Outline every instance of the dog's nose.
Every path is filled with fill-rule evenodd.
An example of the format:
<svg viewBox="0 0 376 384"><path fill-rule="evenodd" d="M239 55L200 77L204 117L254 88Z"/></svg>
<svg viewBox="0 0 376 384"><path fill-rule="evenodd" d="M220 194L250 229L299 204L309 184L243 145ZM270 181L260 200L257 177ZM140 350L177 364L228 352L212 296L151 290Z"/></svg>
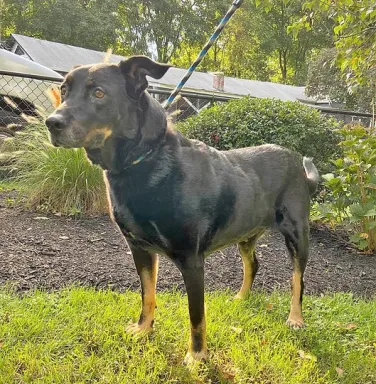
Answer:
<svg viewBox="0 0 376 384"><path fill-rule="evenodd" d="M65 128L66 124L66 123L63 117L58 115L54 115L49 117L48 117L45 122L45 123L47 127L50 132L55 131L62 130Z"/></svg>

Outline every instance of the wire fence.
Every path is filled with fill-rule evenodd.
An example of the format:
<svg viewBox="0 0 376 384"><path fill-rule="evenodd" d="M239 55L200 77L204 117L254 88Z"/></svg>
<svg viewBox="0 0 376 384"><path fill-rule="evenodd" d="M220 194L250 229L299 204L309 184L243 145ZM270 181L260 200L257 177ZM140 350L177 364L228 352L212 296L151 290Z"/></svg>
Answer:
<svg viewBox="0 0 376 384"><path fill-rule="evenodd" d="M9 136L13 136L17 130L23 129L27 124L29 117L46 116L54 110L53 103L47 92L50 88L59 86L60 81L50 78L13 73L3 72L0 71L0 139ZM170 106L168 111L174 121L180 121L197 114L204 109L208 108L214 103L221 103L239 97L233 96L189 92L183 90L172 106ZM319 109L323 113L329 114L339 120L346 122L360 121L368 127L372 119L371 114L346 111L329 108L322 108L315 106L311 106ZM168 97L171 91L170 89L152 86L148 88L152 96L162 104Z"/></svg>

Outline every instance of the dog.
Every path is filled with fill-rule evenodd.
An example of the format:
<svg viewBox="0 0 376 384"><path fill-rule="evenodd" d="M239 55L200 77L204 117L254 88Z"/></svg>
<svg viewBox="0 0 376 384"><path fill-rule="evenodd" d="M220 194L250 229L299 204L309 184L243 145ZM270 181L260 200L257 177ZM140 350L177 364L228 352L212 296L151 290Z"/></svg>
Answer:
<svg viewBox="0 0 376 384"><path fill-rule="evenodd" d="M113 219L124 236L132 253L142 289L142 307L139 320L127 329L134 333L149 331L153 327L158 266L158 254L168 256L182 273L188 297L190 322L190 341L185 363L206 359L207 355L204 297L204 258L215 251L233 244L238 244L243 264L243 283L235 298L244 299L249 293L258 268L258 263L255 253L256 242L266 229L273 227L282 233L293 264L291 306L287 324L297 329L304 325L302 314L303 276L308 257L310 196L315 192L320 176L311 158L303 158L303 165L290 150L274 145L264 145L227 151L219 151L197 140L189 140L171 126L161 105L149 95L147 76L159 80L171 66L158 63L144 56L133 56L117 64L100 64L79 66L69 72L61 86L61 103L45 122L53 145L66 148L84 148L90 161L101 166L104 170Z"/></svg>

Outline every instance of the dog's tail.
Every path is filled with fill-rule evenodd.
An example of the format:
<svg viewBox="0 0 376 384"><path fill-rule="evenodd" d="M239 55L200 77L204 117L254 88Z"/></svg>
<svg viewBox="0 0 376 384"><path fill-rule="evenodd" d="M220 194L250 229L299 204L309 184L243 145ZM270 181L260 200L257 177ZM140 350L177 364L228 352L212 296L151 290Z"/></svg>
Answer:
<svg viewBox="0 0 376 384"><path fill-rule="evenodd" d="M320 177L318 171L316 167L313 163L312 158L304 157L303 160L303 165L305 170L308 183L308 187L310 195L311 195L316 191Z"/></svg>

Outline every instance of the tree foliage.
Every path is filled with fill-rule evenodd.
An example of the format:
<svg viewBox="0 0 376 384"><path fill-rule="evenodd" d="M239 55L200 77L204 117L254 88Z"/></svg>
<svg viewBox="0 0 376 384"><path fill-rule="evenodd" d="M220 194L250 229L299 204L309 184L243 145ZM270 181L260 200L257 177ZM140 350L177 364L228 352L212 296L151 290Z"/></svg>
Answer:
<svg viewBox="0 0 376 384"><path fill-rule="evenodd" d="M333 33L335 37L335 45L337 49L337 64L341 70L346 76L347 83L352 87L359 85L370 85L370 82L374 83L376 72L376 4L374 0L309 0L304 3L305 14L298 23L292 25L291 29L294 34L299 33L303 28L308 29L318 20L325 18L332 20L334 24Z"/></svg>
<svg viewBox="0 0 376 384"><path fill-rule="evenodd" d="M316 56L309 64L305 91L307 95L319 99L323 99L328 98L332 101L343 103L346 108L350 110L355 110L363 112L370 112L372 107L373 91L372 87L364 85L360 85L350 92L349 88L343 75L340 69L336 64L337 52L336 48L327 48L319 52Z"/></svg>
<svg viewBox="0 0 376 384"><path fill-rule="evenodd" d="M329 46L332 38L331 34L330 21L324 19L309 31L301 30L297 36L288 33L288 26L299 20L303 14L303 0L270 0L260 3L255 0L250 2L244 2L241 8L230 21L215 45L204 60L200 68L208 70L221 70L228 75L264 80L269 80L295 84L304 84L307 70L307 60L314 49ZM203 41L199 44L193 45L183 45L180 54L172 59L176 64L182 66L188 66L200 51ZM208 30L205 41L214 30L214 24L212 29Z"/></svg>
<svg viewBox="0 0 376 384"><path fill-rule="evenodd" d="M183 41L190 43L198 38L203 23L200 17L200 8L194 4L191 0L164 0L158 1L148 0L144 0L136 2L132 0L126 0L119 3L119 15L122 25L119 31L119 40L125 46L130 43L134 48L131 50L154 56L159 62L168 62L175 54L180 47Z"/></svg>
<svg viewBox="0 0 376 384"><path fill-rule="evenodd" d="M116 14L117 6L116 2L109 0L79 0L75 1L65 0L2 0L2 14L1 33L2 37L6 37L13 32L43 39L104 51L115 44L117 37L117 28L119 25Z"/></svg>
<svg viewBox="0 0 376 384"><path fill-rule="evenodd" d="M305 85L309 61L320 49L333 47L334 39L337 51L336 62L346 76L346 82L353 86L374 84L376 63L376 6L374 0L252 0L243 2L201 64L199 70L223 71L225 75L300 85ZM72 2L68 0L0 0L1 38L5 38L13 32L35 37L104 51L111 46L116 54L145 54L163 62L170 62L180 67L189 67L231 4L230 0L116 0L79 0Z"/></svg>

